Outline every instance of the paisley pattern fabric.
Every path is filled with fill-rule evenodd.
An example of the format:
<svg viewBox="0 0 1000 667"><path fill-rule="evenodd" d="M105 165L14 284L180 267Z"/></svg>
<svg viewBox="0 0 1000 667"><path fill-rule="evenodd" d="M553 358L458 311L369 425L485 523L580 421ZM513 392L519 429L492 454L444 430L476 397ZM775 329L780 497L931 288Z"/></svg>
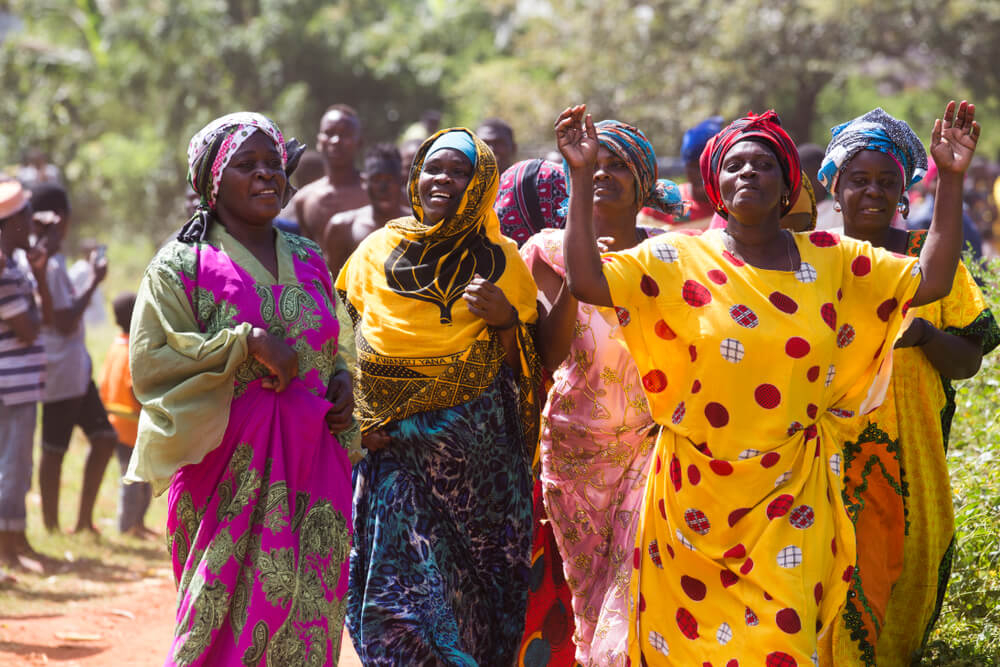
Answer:
<svg viewBox="0 0 1000 667"><path fill-rule="evenodd" d="M793 235L801 261L795 272L757 269L725 251L724 232L711 230L697 236L664 233L629 251L605 254L603 268L626 343L634 359L654 418L662 427L653 455L633 557L630 664L748 664L807 667L816 656L818 635L840 616L856 560L855 535L843 502L842 449L849 416L872 409L882 400L891 371L891 349L921 278L918 262L824 232Z"/></svg>
<svg viewBox="0 0 1000 667"><path fill-rule="evenodd" d="M205 374L229 379L232 402L213 407L229 418L224 434L207 453L180 467L172 477L168 498L168 536L178 590L177 628L166 665L337 665L346 600L351 527L349 465L345 450L327 429L324 418L331 405L325 398L328 382L334 370L338 325L334 310L331 278L317 246L309 242L277 235L278 276L272 275L221 226L212 227L208 241L194 246L173 242L158 254L145 275L136 306L144 360L133 364L137 393L145 406L154 406L152 387L168 373L170 380L159 388L165 395L186 383L198 383ZM269 372L247 354L236 333L226 341L241 362L220 368L197 358L184 341L215 341L225 332L251 327L263 327L298 351L299 374L281 394L261 388L260 379ZM171 296L188 310L163 310Z"/></svg>
<svg viewBox="0 0 1000 667"><path fill-rule="evenodd" d="M367 666L446 665L507 667L514 662L524 623L528 583L532 517L529 461L521 430L515 379L509 369L505 368L479 397L459 406L424 413L390 424L386 429L394 443L370 454L355 467L355 538L351 558L348 627L361 660Z"/></svg>
<svg viewBox="0 0 1000 667"><path fill-rule="evenodd" d="M553 374L554 383L544 409L540 446L544 498L572 597L575 627L576 659L586 667L621 664L627 654L630 597L631 559L650 458L657 428L649 409L638 372L621 336L621 325L614 310L580 303L568 357ZM521 249L529 268L541 261L564 278L563 233L549 229L532 237ZM639 229L640 237L646 237L650 230Z"/></svg>
<svg viewBox="0 0 1000 667"><path fill-rule="evenodd" d="M908 665L920 655L937 618L949 576L954 529L954 520L946 455L951 420L955 410L955 392L950 381L939 374L921 350L913 347L894 350L893 376L885 401L874 413L858 418L854 429L858 435L845 444L845 464L847 507L858 534L858 564L840 624L835 625L825 648L827 662L838 665ZM939 329L958 336L980 337L984 355L1000 344L1000 329L968 270L960 262L949 295L939 301L912 309L915 317L922 317ZM907 254L917 258L928 232L921 230L908 233Z"/></svg>

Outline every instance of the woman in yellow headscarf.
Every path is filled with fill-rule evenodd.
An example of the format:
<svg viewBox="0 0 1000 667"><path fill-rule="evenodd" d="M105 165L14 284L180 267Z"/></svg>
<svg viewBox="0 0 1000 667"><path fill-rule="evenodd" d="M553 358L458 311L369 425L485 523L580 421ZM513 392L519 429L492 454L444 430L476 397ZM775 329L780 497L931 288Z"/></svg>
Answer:
<svg viewBox="0 0 1000 667"><path fill-rule="evenodd" d="M501 236L493 206L498 187L496 160L487 145L465 128L440 131L422 144L411 167L409 189L413 217L396 219L368 237L347 261L336 283L354 323L358 352L356 397L367 457L355 468L355 526L347 625L365 665L439 664L456 665L508 665L513 663L524 624L532 530L530 451L537 439L539 366L533 343L537 288L513 241Z"/></svg>

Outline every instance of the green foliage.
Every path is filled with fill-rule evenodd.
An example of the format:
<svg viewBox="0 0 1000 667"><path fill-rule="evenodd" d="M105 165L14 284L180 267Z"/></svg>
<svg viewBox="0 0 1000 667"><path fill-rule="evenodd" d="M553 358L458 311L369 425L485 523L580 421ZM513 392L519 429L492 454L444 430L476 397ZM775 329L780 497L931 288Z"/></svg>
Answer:
<svg viewBox="0 0 1000 667"><path fill-rule="evenodd" d="M952 429L948 459L955 507L956 547L948 593L925 659L927 665L973 665L1000 664L1000 518L1000 479L992 472L1000 459L1000 443L997 438L1000 408L1000 358L996 351L984 358L982 368L974 378L957 384L957 407ZM994 261L987 269L978 271L984 294L994 313L1000 313L1000 261Z"/></svg>

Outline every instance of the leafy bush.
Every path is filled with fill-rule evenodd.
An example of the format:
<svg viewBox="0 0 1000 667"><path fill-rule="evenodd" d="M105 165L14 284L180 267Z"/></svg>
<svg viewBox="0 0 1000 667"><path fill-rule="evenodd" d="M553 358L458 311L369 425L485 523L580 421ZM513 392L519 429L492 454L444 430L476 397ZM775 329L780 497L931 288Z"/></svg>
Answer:
<svg viewBox="0 0 1000 667"><path fill-rule="evenodd" d="M984 359L981 370L974 378L957 384L957 406L951 434L948 462L951 474L955 512L956 540L952 574L939 621L929 644L924 665L1000 665L1000 477L994 472L1000 458L998 418L1000 410L1000 355L995 351ZM995 260L990 264L975 271L994 314L1000 314L1000 261Z"/></svg>

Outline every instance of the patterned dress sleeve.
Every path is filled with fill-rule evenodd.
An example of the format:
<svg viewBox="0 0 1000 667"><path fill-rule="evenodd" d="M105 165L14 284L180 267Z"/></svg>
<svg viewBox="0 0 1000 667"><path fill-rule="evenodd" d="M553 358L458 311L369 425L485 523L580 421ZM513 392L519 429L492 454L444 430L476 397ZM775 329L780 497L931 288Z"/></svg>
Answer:
<svg viewBox="0 0 1000 667"><path fill-rule="evenodd" d="M981 337L983 354L990 353L1000 342L1000 329L982 293L964 263L960 262L956 271L951 292L941 302L941 317L940 328L950 334L962 336L974 335Z"/></svg>
<svg viewBox="0 0 1000 667"><path fill-rule="evenodd" d="M563 257L563 244L564 232L560 229L546 229L532 236L524 243L520 250L520 255L531 271L536 262L541 262L553 269L561 277L565 277L565 265Z"/></svg>
<svg viewBox="0 0 1000 667"><path fill-rule="evenodd" d="M201 333L178 273L184 270L176 258L188 255L193 259L193 251L187 248L173 248L173 254L162 251L146 271L137 294L130 334L130 363L135 394L142 406L135 449L125 480L150 482L156 495L167 489L174 473L184 465L199 462L220 443L227 428L236 371L248 356L247 339L252 325L244 322L209 335Z"/></svg>

